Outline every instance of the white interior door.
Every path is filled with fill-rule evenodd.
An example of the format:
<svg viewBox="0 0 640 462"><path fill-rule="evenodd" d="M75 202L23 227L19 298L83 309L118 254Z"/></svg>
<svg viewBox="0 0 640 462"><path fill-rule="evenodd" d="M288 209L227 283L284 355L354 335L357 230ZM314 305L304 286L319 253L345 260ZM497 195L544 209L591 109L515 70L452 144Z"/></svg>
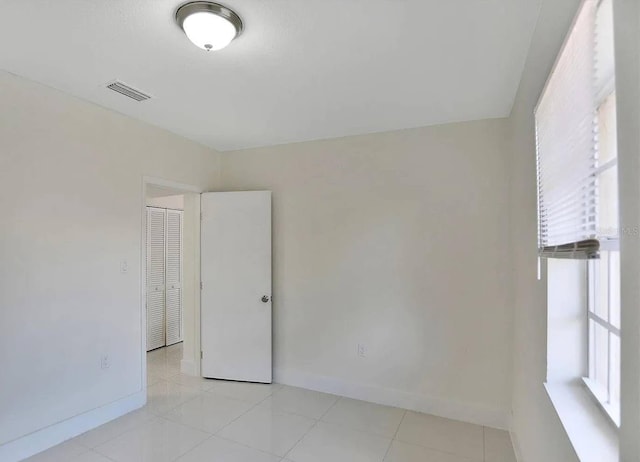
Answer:
<svg viewBox="0 0 640 462"><path fill-rule="evenodd" d="M165 238L166 214L164 209L147 207L147 249L146 264L147 268L146 275L147 337L147 351L164 346L165 342Z"/></svg>
<svg viewBox="0 0 640 462"><path fill-rule="evenodd" d="M243 381L271 383L272 377L271 235L271 193L267 191L243 192L203 193L201 200L202 225L201 230L201 338L202 352L201 369L203 377Z"/></svg>
<svg viewBox="0 0 640 462"><path fill-rule="evenodd" d="M175 210L166 210L166 271L165 286L166 292L165 298L166 318L166 345L171 345L182 341L182 228L182 212Z"/></svg>

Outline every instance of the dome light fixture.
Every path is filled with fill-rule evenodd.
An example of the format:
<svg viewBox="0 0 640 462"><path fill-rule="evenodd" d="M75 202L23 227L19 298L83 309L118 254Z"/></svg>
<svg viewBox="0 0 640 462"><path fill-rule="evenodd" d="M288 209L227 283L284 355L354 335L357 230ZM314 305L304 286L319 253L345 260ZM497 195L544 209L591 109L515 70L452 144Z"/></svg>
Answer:
<svg viewBox="0 0 640 462"><path fill-rule="evenodd" d="M242 32L243 26L242 20L235 12L220 4L203 1L197 1L183 4L176 12L176 20L191 42L200 48L209 51L215 51L223 49Z"/></svg>

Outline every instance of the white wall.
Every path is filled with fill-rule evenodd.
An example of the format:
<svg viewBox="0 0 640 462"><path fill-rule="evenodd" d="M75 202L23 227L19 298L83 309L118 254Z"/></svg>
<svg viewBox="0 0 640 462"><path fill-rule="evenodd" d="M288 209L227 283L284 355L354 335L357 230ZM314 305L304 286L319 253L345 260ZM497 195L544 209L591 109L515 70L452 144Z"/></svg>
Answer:
<svg viewBox="0 0 640 462"><path fill-rule="evenodd" d="M512 266L511 293L514 315L513 431L521 454L521 460L527 462L566 462L578 460L544 388L547 369L547 305L546 278L538 282L537 277L535 144L533 110L579 5L579 0L544 0L519 90L510 120L512 137L510 177L510 194Z"/></svg>
<svg viewBox="0 0 640 462"><path fill-rule="evenodd" d="M184 210L184 195L170 195L172 196L154 197L147 197L146 201L146 205L149 206L178 210Z"/></svg>
<svg viewBox="0 0 640 462"><path fill-rule="evenodd" d="M139 392L143 386L141 374L141 273L142 175L157 177L205 188L215 188L219 183L218 155L211 150L166 132L6 73L0 73L0 225L0 362L0 445L34 431ZM101 371L100 356L109 354L112 367ZM128 273L120 273L121 260L128 261Z"/></svg>
<svg viewBox="0 0 640 462"><path fill-rule="evenodd" d="M183 349L183 358L181 362L181 372L186 374L200 376L200 321L199 317L200 309L200 240L200 194L184 194L183 234Z"/></svg>
<svg viewBox="0 0 640 462"><path fill-rule="evenodd" d="M274 262L274 356L275 380L423 410L495 426L506 426L510 401L511 313L507 304L508 259L508 202L506 120L493 120L289 145L222 154L223 186L227 190L264 189L273 190ZM357 343L366 344L366 358L357 357Z"/></svg>

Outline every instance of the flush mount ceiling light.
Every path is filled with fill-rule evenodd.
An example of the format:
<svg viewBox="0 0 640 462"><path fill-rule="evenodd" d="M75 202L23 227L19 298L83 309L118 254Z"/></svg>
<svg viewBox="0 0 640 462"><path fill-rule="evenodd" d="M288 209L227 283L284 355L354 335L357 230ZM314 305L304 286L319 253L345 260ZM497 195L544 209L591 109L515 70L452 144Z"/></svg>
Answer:
<svg viewBox="0 0 640 462"><path fill-rule="evenodd" d="M240 34L243 28L242 20L235 12L217 3L197 1L182 5L176 12L176 20L191 42L200 48L209 51L214 51L222 49L229 45L231 41Z"/></svg>

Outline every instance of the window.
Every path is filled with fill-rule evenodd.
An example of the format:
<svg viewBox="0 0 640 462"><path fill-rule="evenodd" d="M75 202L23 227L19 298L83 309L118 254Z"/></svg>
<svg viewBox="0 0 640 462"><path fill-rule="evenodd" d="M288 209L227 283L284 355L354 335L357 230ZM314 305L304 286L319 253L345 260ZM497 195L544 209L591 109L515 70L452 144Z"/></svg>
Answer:
<svg viewBox="0 0 640 462"><path fill-rule="evenodd" d="M598 233L601 241L600 259L588 261L588 317L589 371L585 383L614 422L619 426L620 418L620 259L618 233L618 189L617 166L616 121L616 100L615 87L611 76L604 75L596 78L597 130L597 164L596 177ZM606 33L612 29L611 0L600 3L596 19L596 34L601 38L596 43L596 61L610 59L613 54L613 39Z"/></svg>
<svg viewBox="0 0 640 462"><path fill-rule="evenodd" d="M583 259L587 264L586 301L588 352L588 370L583 381L602 407L618 426L620 417L620 270L616 123L616 105L612 0L584 0L536 109L538 204L538 248L541 257Z"/></svg>
<svg viewBox="0 0 640 462"><path fill-rule="evenodd" d="M619 251L601 251L600 259L589 261L588 276L589 299L588 320L589 370L585 383L614 422L619 426L620 418L620 270Z"/></svg>

